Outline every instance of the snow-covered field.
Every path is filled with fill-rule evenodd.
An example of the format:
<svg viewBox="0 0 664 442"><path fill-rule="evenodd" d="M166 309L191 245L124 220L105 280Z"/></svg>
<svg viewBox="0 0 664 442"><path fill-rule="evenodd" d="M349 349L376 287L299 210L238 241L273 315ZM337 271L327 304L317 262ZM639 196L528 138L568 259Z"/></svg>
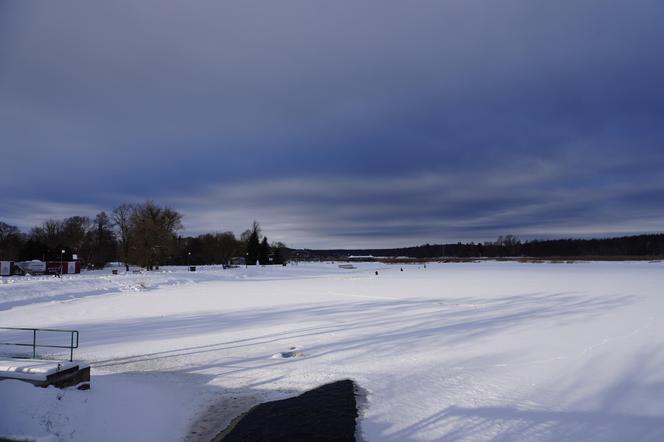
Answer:
<svg viewBox="0 0 664 442"><path fill-rule="evenodd" d="M360 428L363 439L371 441L450 440L567 440L664 441L664 263L529 264L485 262L460 264L403 265L361 264L353 271L327 263L282 267L240 269L202 268L192 274L179 267L151 273L110 276L110 272L89 272L60 279L47 277L5 278L0 285L0 326L70 328L81 330L81 347L74 355L93 364L91 391L40 389L13 379L0 382L0 435L27 435L65 441L176 441L205 439L234 416L259 401L286 397L336 379L353 378L365 392ZM280 352L293 352L295 357L283 358Z"/></svg>

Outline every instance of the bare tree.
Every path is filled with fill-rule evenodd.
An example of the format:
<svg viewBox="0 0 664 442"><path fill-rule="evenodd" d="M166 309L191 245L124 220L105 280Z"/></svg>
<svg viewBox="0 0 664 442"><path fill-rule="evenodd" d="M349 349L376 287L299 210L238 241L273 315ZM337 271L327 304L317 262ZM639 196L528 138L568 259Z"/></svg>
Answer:
<svg viewBox="0 0 664 442"><path fill-rule="evenodd" d="M13 260L17 259L19 252L24 240L24 236L16 226L10 225L0 221L0 258L4 259Z"/></svg>
<svg viewBox="0 0 664 442"><path fill-rule="evenodd" d="M62 223L62 245L67 248L73 253L80 253L84 251L88 234L92 229L92 223L90 218L81 216L75 216L64 219Z"/></svg>
<svg viewBox="0 0 664 442"><path fill-rule="evenodd" d="M133 244L129 251L129 256L142 266L150 270L155 267L159 267L160 262L174 252L176 245L176 232L182 228L182 215L173 209L160 207L150 200L140 205L135 206L130 218L130 237Z"/></svg>
<svg viewBox="0 0 664 442"><path fill-rule="evenodd" d="M130 204L123 204L113 209L111 216L112 222L117 232L122 260L127 271L129 270L129 257L130 243L131 221L131 216L134 210L134 206Z"/></svg>
<svg viewBox="0 0 664 442"><path fill-rule="evenodd" d="M33 241L44 244L48 248L50 252L64 245L62 241L63 223L53 219L49 219L40 225L31 229L29 236Z"/></svg>
<svg viewBox="0 0 664 442"><path fill-rule="evenodd" d="M95 216L94 225L88 233L86 243L87 261L93 264L96 269L102 267L107 263L116 258L116 242L111 220L103 210Z"/></svg>
<svg viewBox="0 0 664 442"><path fill-rule="evenodd" d="M217 235L218 242L220 251L220 256L222 263L227 265L231 263L232 258L242 251L242 243L237 240L233 232L228 231Z"/></svg>

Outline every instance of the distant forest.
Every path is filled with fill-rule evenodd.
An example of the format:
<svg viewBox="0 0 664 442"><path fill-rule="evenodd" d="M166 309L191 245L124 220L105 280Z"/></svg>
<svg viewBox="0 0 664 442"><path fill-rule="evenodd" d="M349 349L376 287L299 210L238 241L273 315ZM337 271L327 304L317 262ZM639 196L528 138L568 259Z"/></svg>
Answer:
<svg viewBox="0 0 664 442"><path fill-rule="evenodd" d="M552 258L559 257L568 258L594 257L599 259L628 257L655 258L664 256L664 234L649 234L602 239L567 239L522 241L512 235L501 236L495 242L442 244L426 244L412 247L381 249L340 249L318 250L303 249L292 251L293 255L301 259L338 259L352 255L383 257L406 257L424 259L487 257L490 258L513 257Z"/></svg>
<svg viewBox="0 0 664 442"><path fill-rule="evenodd" d="M299 260L344 259L351 255L370 255L389 258L406 257L418 259L527 257L536 258L593 258L600 259L623 258L660 258L664 256L664 234L653 234L601 239L521 240L512 235L501 236L496 241L479 243L427 244L412 247L381 249L331 249L325 250L291 249L281 242L270 243L256 221L237 238L233 232L227 231L184 237L178 234L183 228L181 214L174 209L162 207L151 201L139 204L123 204L113 209L110 213L100 212L94 218L75 216L59 220L50 219L24 233L16 227L0 221L0 260L13 261L33 260L71 260L75 254L85 268L100 268L110 262L120 262L127 266L134 265L149 269L157 268L161 265L181 265L230 264L244 261L248 264L280 264L292 259Z"/></svg>
<svg viewBox="0 0 664 442"><path fill-rule="evenodd" d="M74 216L60 220L50 219L26 232L22 232L16 227L0 221L0 260L11 261L20 261L36 259L45 261L72 260L75 254L85 268L100 268L111 262L122 262L125 266L134 265L151 270L162 265L180 265L231 264L234 258L244 261L248 264L281 264L288 258L288 248L282 243L269 243L267 237L262 234L259 224L255 222L237 238L234 233L229 231L205 234L194 237L183 237L178 234L183 228L181 214L174 209L162 207L151 201L139 204L123 204L115 208L109 213L102 211L93 218L82 216Z"/></svg>

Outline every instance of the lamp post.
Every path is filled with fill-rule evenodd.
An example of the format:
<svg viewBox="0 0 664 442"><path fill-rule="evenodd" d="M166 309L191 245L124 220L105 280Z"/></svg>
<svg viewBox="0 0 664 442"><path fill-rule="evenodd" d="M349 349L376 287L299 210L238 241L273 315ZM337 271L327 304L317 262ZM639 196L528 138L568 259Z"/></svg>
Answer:
<svg viewBox="0 0 664 442"><path fill-rule="evenodd" d="M60 277L61 277L63 270L63 258L65 251L63 248L61 251L60 269Z"/></svg>
<svg viewBox="0 0 664 442"><path fill-rule="evenodd" d="M190 263L191 252L189 250L187 257L187 267L189 267Z"/></svg>

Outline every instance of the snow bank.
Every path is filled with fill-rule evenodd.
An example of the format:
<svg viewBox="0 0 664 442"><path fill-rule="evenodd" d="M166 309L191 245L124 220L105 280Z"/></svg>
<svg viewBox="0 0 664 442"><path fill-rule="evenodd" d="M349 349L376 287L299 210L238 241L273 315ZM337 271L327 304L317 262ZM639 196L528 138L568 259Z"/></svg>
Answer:
<svg viewBox="0 0 664 442"><path fill-rule="evenodd" d="M0 277L0 310L6 310L18 306L50 301L54 302L115 293L127 293L147 291L170 286L185 285L212 281L237 280L250 279L254 280L317 277L334 272L333 265L304 266L278 266L223 269L221 266L198 266L196 272L189 272L187 267L174 267L166 266L156 271L125 272L121 270L118 275L112 275L111 270L84 271L80 274L64 275L60 278L53 275Z"/></svg>
<svg viewBox="0 0 664 442"><path fill-rule="evenodd" d="M194 411L190 405L198 392L187 384L172 382L162 377L142 374L119 374L106 376L95 376L92 390L82 391L74 389L39 388L17 380L0 381L0 436L28 434L50 440L104 441L126 441L177 440L187 429L187 420L193 416Z"/></svg>

